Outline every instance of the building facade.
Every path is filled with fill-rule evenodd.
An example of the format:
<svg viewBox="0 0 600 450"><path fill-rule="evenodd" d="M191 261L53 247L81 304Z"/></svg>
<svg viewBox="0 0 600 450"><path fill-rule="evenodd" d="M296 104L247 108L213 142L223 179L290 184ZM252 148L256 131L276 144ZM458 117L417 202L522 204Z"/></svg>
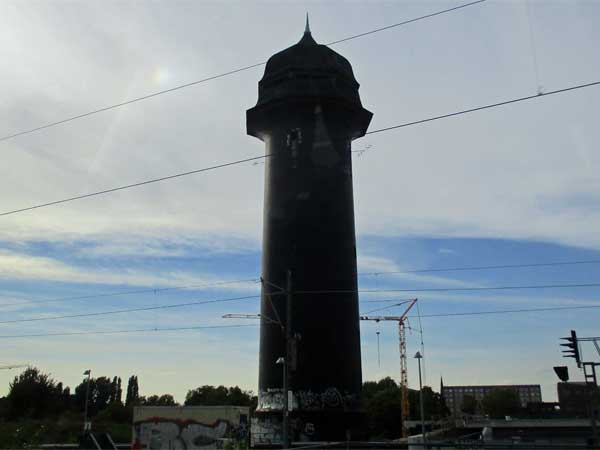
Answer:
<svg viewBox="0 0 600 450"><path fill-rule="evenodd" d="M492 391L496 389L509 389L514 390L518 394L521 405L524 409L530 403L542 401L541 390L541 385L468 385L466 386L442 386L442 393L445 403L452 415L459 416L464 414L462 410L465 396L473 397L479 406L485 396Z"/></svg>
<svg viewBox="0 0 600 450"><path fill-rule="evenodd" d="M559 382L557 385L557 392L561 413L568 416L579 417L585 417L589 412L589 388L585 382Z"/></svg>

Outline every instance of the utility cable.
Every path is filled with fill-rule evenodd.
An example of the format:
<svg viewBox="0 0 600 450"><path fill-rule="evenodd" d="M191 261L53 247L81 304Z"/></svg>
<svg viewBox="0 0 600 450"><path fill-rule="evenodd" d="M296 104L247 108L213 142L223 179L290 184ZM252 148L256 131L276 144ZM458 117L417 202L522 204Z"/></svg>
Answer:
<svg viewBox="0 0 600 450"><path fill-rule="evenodd" d="M51 333L26 334L22 335L0 335L0 339L15 338L43 337L60 336L100 335L133 333L148 332L180 331L190 330L221 329L251 327L256 327L256 324L234 324L232 325L197 326L185 327L153 328L139 329L114 330L96 331L67 332Z"/></svg>
<svg viewBox="0 0 600 450"><path fill-rule="evenodd" d="M585 88L600 85L600 81L590 83L575 85L569 87L532 95L477 107L454 112L446 114L423 119L383 128L370 131L364 134L368 135L402 128L442 119L470 113L478 111L497 107L539 98Z"/></svg>
<svg viewBox="0 0 600 450"><path fill-rule="evenodd" d="M250 299L260 298L260 295L253 295L251 296L245 296L229 298L198 301L175 304L150 306L148 307L130 308L124 309L84 313L67 315L34 317L30 318L8 320L0 321L0 324L20 323L25 322L42 321L64 319L73 318L92 317L127 313L158 310L161 309L169 309L217 303L228 302Z"/></svg>
<svg viewBox="0 0 600 450"><path fill-rule="evenodd" d="M433 292L466 291L503 290L530 289L569 288L600 287L600 283L590 283L588 284L568 284L513 286L485 287L461 288L444 288L398 289L362 290L328 290L294 291L293 295L320 294L340 294L361 293L384 292ZM251 299L260 298L260 295L253 295L230 298L207 300L173 304L105 311L55 316L46 316L18 319L0 321L0 324L5 324L40 321L99 316L165 309L170 309L191 306ZM262 293L266 297L286 294L281 292L274 293Z"/></svg>
<svg viewBox="0 0 600 450"><path fill-rule="evenodd" d="M442 313L434 314L423 314L419 317L424 318L443 317L466 316L491 315L500 314L525 313L536 312L556 311L586 309L595 309L600 308L600 305L583 305L581 306L548 307L536 308L515 309L497 310L488 311L468 312Z"/></svg>
<svg viewBox="0 0 600 450"><path fill-rule="evenodd" d="M259 282L259 277L246 279L217 281L213 283L200 285L187 285L175 286L164 288L153 288L106 293L84 295L80 296L64 297L48 299L31 299L24 301L9 303L0 305L0 309L5 309L23 305L53 303L109 297L150 293L158 293L166 291L188 289L211 287L229 284ZM360 276L370 276L435 272L468 271L542 267L594 264L600 264L600 260L580 260L576 261L563 261L543 263L517 264L472 266L429 268L414 269L410 270L362 273L357 274ZM400 302L407 299L392 299L363 300L361 303L379 303Z"/></svg>
<svg viewBox="0 0 600 450"><path fill-rule="evenodd" d="M253 157L194 170L157 178L135 183L107 189L90 193L50 202L0 213L0 216L4 216L32 210L91 197L105 194L127 189L181 177L199 173L223 168L244 163L266 158L271 155L262 155L264 156Z"/></svg>
<svg viewBox="0 0 600 450"><path fill-rule="evenodd" d="M538 285L510 286L482 287L443 288L425 288L403 289L355 290L315 290L295 291L294 294L343 294L364 293L387 292L441 292L464 291L508 290L529 289L573 288L600 287L600 283L583 283L579 284L560 284Z"/></svg>
<svg viewBox="0 0 600 450"><path fill-rule="evenodd" d="M228 280L205 284L197 285L185 285L162 288L153 288L134 290L122 291L110 293L93 294L87 295L67 297L37 300L33 299L25 301L0 305L0 309L5 309L17 306L33 304L43 304L70 301L85 300L110 297L129 295L152 293L156 294L157 293L168 291L190 289L207 288L231 284L258 282L258 278L252 279Z"/></svg>
<svg viewBox="0 0 600 450"><path fill-rule="evenodd" d="M169 93L235 74L265 65L267 61L263 61L198 80L131 99L67 118L30 129L18 132L0 137L0 142L12 139L16 137L36 132L100 113ZM332 45L366 36L372 34L393 28L454 11L484 2L486 0L479 0L473 2L446 9L380 28L358 34L327 43L326 45Z"/></svg>
<svg viewBox="0 0 600 450"><path fill-rule="evenodd" d="M190 330L218 328L231 328L254 327L259 324L236 324L234 325L206 326L190 327L160 328L136 329L96 331L69 332L11 335L0 335L0 339L38 337L64 336L79 335L112 334L147 332ZM539 312L571 310L600 308L600 305L589 305L585 306L573 306L557 307L535 308L524 309L502 310L471 312L443 313L421 315L421 318L445 317L505 314Z"/></svg>
<svg viewBox="0 0 600 450"><path fill-rule="evenodd" d="M408 270L371 272L364 272L358 273L358 276L372 276L398 274L437 272L466 271L491 270L500 269L525 268L538 267L563 266L568 265L600 264L600 260L580 260L576 261L569 261L540 263L518 264L493 265L473 266L467 266L435 268L428 268Z"/></svg>
<svg viewBox="0 0 600 450"><path fill-rule="evenodd" d="M0 217L32 210L91 197L158 182L226 167L262 159L272 156L268 154L266 155L243 159L218 165L148 180L82 195L75 196L68 198L0 213ZM600 85L600 81L596 81L591 83L576 85L565 88L547 92L543 94L528 96L505 101L442 115L405 123L375 130L366 133L367 135L384 132L446 118L460 115L523 101L530 100L589 87Z"/></svg>

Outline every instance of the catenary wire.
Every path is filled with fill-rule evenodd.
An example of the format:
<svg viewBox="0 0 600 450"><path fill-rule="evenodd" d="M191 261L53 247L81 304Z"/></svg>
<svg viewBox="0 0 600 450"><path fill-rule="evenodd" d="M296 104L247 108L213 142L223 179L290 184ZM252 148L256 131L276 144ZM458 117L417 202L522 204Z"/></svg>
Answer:
<svg viewBox="0 0 600 450"><path fill-rule="evenodd" d="M177 331L192 330L217 329L252 327L256 327L256 324L234 324L232 325L195 326L185 327L151 328L139 329L109 330L70 332L46 333L19 335L0 335L0 339L13 338L41 337L62 336L96 335L119 334L149 332Z"/></svg>
<svg viewBox="0 0 600 450"><path fill-rule="evenodd" d="M326 290L294 291L293 295L320 294L339 294L362 293L387 292L434 292L467 291L502 290L535 289L566 288L575 288L600 287L600 283L589 283L587 284L565 284L543 285L509 286L458 288L434 288L400 289L358 290ZM53 316L44 316L0 321L0 324L5 324L75 318L100 316L165 309L169 309L199 305L260 298L260 295L252 295L250 296L245 296L221 299L205 300L175 304L159 305L147 307L132 308L76 314ZM263 296L280 296L286 294L281 292L274 293L263 293Z"/></svg>
<svg viewBox="0 0 600 450"><path fill-rule="evenodd" d="M0 309L4 309L22 305L54 303L69 301L86 300L100 298L151 293L156 293L168 291L190 289L207 288L239 283L244 283L259 282L258 278L253 279L227 280L198 285L185 285L162 288L153 288L134 290L122 291L110 293L92 294L88 295L76 296L48 299L43 299L37 300L33 299L25 301L14 302L0 305Z"/></svg>
<svg viewBox="0 0 600 450"><path fill-rule="evenodd" d="M250 299L260 298L260 295L252 295L250 296L244 296L228 298L205 300L173 304L151 306L145 307L129 308L114 310L84 313L66 315L34 317L30 318L8 320L0 321L0 324L4 324L53 320L73 318L92 317L137 312L150 311L164 309L169 309L217 303L229 302Z"/></svg>
<svg viewBox="0 0 600 450"><path fill-rule="evenodd" d="M486 270L505 269L520 268L543 267L571 265L596 264L600 264L600 260L579 260L577 261L551 262L543 263L512 264L498 265L470 266L451 267L441 268L428 268L407 270L393 271L367 272L362 272L358 273L358 276L376 276L381 275L404 274L416 273L437 272L466 271Z"/></svg>
<svg viewBox="0 0 600 450"><path fill-rule="evenodd" d="M243 159L190 171L184 172L130 184L86 194L75 196L68 198L14 210L0 213L0 216L4 216L50 206L82 199L105 194L140 186L155 183L180 177L223 168L262 159L269 157L271 155L264 155Z"/></svg>
<svg viewBox="0 0 600 450"><path fill-rule="evenodd" d="M0 216L5 216L73 201L140 186L172 179L185 176L218 169L266 158L273 155L268 154L266 155L248 158L204 168L180 173L135 183L77 196L13 210L0 213ZM543 94L528 96L460 111L401 124L371 131L365 134L371 134L384 132L446 118L518 102L540 98L555 94L563 93L579 89L600 85L600 81L590 83L572 86L565 88L547 92Z"/></svg>
<svg viewBox="0 0 600 450"><path fill-rule="evenodd" d="M244 163L265 158L272 155L265 155L254 157L235 161L214 166L176 174L140 182L96 192L24 208L6 212L0 213L0 216L3 216L72 201L112 192L176 178ZM443 115L379 129L371 131L365 134L373 134L409 126L440 119L500 106L541 97L542 94L538 94L483 106L451 113ZM581 85L573 86L566 88L545 93L543 95L544 96L570 91L576 89L600 85L600 81Z"/></svg>
<svg viewBox="0 0 600 450"><path fill-rule="evenodd" d="M528 96L521 97L514 99L481 106L432 117L410 122L374 130L364 133L368 135L402 128L442 119L466 114L492 108L539 98L571 91L584 88L600 85L600 81L599 81L589 83L576 85L564 88Z"/></svg>
<svg viewBox="0 0 600 450"><path fill-rule="evenodd" d="M261 62L242 67L219 74L149 94L104 107L81 114L73 116L27 130L0 137L0 142L12 139L16 137L21 136L39 131L107 111L142 101L165 94L169 93L235 74L265 65L266 61ZM366 36L393 28L440 15L478 4L487 0L476 1L432 13L376 29L351 36L327 43L324 45L332 45Z"/></svg>
<svg viewBox="0 0 600 450"><path fill-rule="evenodd" d="M440 292L465 291L507 290L532 289L572 288L600 287L600 283L581 283L579 284L559 284L537 285L511 286L479 287L444 288L417 288L395 289L357 290L337 290L333 289L329 290L315 290L295 291L294 294L340 294L363 293L390 292Z"/></svg>
<svg viewBox="0 0 600 450"><path fill-rule="evenodd" d="M246 279L217 281L213 283L200 285L183 285L164 288L152 288L95 294L47 299L34 299L23 301L1 304L0 309L16 307L23 305L53 303L109 297L150 293L157 293L166 291L212 287L229 284L259 282L260 277ZM592 264L600 264L600 260L579 260L575 261L563 261L543 263L516 264L494 265L470 266L433 268L426 268L398 271L366 272L358 273L359 276L371 276L401 274L436 272L470 271L541 267ZM400 302L407 299L380 299L376 300L364 300L360 303L373 303Z"/></svg>
<svg viewBox="0 0 600 450"><path fill-rule="evenodd" d="M234 325L223 325L209 326L187 327L161 328L134 329L118 330L96 331L68 332L13 335L0 335L0 339L38 337L66 336L77 335L126 334L127 333L188 330L218 328L230 328L257 327L259 324L236 324ZM421 315L421 318L447 317L462 316L491 315L496 314L514 314L519 313L542 312L585 309L600 308L600 305L588 305L584 306L575 306L553 307L505 310L448 313L430 314ZM409 317L414 318L414 316Z"/></svg>
<svg viewBox="0 0 600 450"><path fill-rule="evenodd" d="M514 309L486 311L468 312L442 313L434 314L421 314L421 318L443 317L464 316L489 315L498 314L523 313L568 310L589 309L595 309L600 308L600 305L582 305L580 306L547 307L537 308Z"/></svg>

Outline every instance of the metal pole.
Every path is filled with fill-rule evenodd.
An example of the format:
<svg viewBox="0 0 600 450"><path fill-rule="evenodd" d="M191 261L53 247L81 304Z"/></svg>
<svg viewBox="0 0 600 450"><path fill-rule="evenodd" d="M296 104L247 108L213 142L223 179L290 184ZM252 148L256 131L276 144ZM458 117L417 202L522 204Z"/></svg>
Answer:
<svg viewBox="0 0 600 450"><path fill-rule="evenodd" d="M424 405L422 385L421 368L421 358L418 358L419 377L420 399L420 406L421 424L421 428L423 439L424 448L426 448L426 434L424 420Z"/></svg>
<svg viewBox="0 0 600 450"><path fill-rule="evenodd" d="M377 347L378 363L378 367L380 367L380 343L379 339L380 333L379 331L376 332L377 338Z"/></svg>
<svg viewBox="0 0 600 450"><path fill-rule="evenodd" d="M85 404L84 413L84 432L88 431L87 430L88 406L89 393L91 374L91 370L88 370L87 373L88 376L86 390Z"/></svg>
<svg viewBox="0 0 600 450"><path fill-rule="evenodd" d="M291 340L292 332L291 328L292 322L292 271L288 269L287 271L286 290L286 312L285 335L286 356L283 366L283 390L284 397L283 428L283 448L290 448L289 429L289 402L288 398L289 382L289 366L291 358Z"/></svg>
<svg viewBox="0 0 600 450"><path fill-rule="evenodd" d="M287 390L288 392L287 373L287 357L282 366L283 366L283 419L282 442L282 448L289 448L288 438L289 440L288 431L288 397Z"/></svg>
<svg viewBox="0 0 600 450"><path fill-rule="evenodd" d="M586 378L586 382L589 395L590 409L590 416L592 435L593 445L597 445L598 441L598 437L596 423L596 417L595 413L596 411L596 407L594 397L594 391L596 390L597 386L596 372L595 369L596 364L592 362L591 366L592 370L592 376L593 380L591 383L587 381L587 376ZM585 372L585 365L584 367L584 374Z"/></svg>

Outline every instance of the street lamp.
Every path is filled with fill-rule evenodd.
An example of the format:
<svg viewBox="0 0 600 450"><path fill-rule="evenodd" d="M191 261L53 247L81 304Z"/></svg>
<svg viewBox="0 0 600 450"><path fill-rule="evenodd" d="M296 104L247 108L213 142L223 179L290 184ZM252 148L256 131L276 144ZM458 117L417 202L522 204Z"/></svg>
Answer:
<svg viewBox="0 0 600 450"><path fill-rule="evenodd" d="M282 365L283 371L283 412L282 410L283 417L282 448L289 448L288 432L289 428L288 423L288 403L287 368L286 360L284 356L277 358L276 363L278 365Z"/></svg>
<svg viewBox="0 0 600 450"><path fill-rule="evenodd" d="M84 420L84 433L90 429L91 428L89 423L88 422L88 407L89 393L90 385L91 373L91 369L88 369L82 374L87 375L86 397L85 398Z"/></svg>
<svg viewBox="0 0 600 450"><path fill-rule="evenodd" d="M419 386L420 406L421 424L421 428L423 439L423 445L426 446L426 434L424 422L424 405L422 385L421 366L421 360L423 357L418 350L414 357L418 360L419 378Z"/></svg>

